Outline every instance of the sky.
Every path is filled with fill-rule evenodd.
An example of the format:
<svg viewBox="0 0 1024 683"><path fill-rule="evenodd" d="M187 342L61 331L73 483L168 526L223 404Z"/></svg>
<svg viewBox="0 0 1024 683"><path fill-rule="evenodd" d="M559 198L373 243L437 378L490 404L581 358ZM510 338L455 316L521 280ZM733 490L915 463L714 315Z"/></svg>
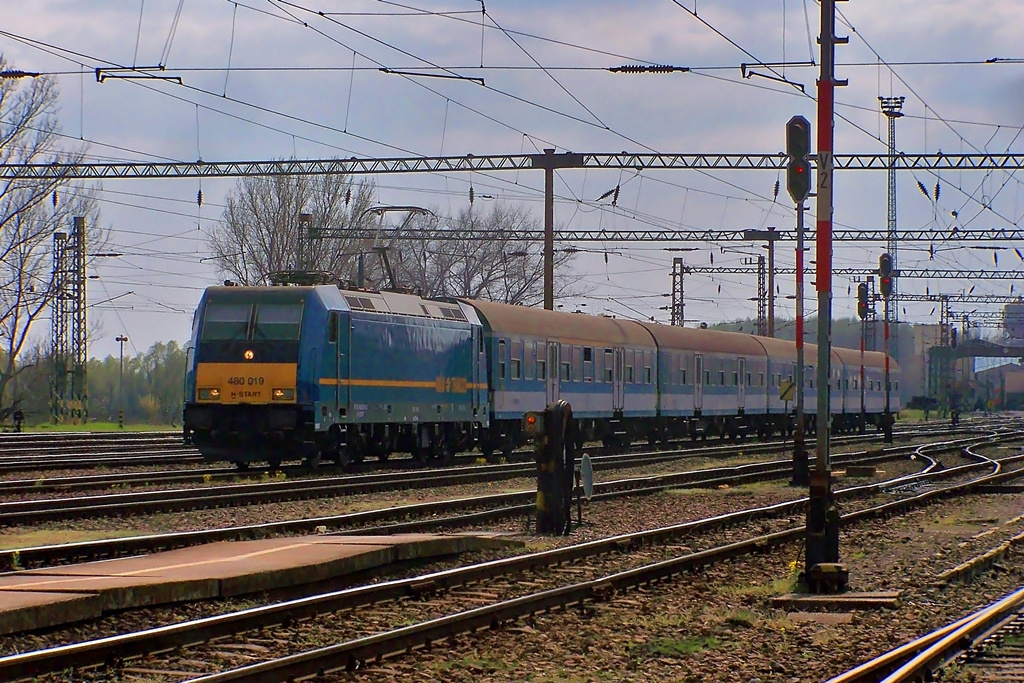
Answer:
<svg viewBox="0 0 1024 683"><path fill-rule="evenodd" d="M583 153L776 153L785 149L784 123L796 114L815 122L819 5L811 0L642 0L634 2L563 0L331 1L106 0L102 2L1 0L0 52L12 68L55 75L61 92L59 116L67 147L85 147L89 161L222 161L536 153L545 148ZM878 97L905 96L896 147L908 153L1024 153L1024 6L1012 0L857 0L838 3L837 35L851 38L836 48L836 77L850 82L836 92L835 153L885 153L887 128ZM139 353L158 341L187 341L192 314L203 289L223 279L210 262L208 239L235 179L104 180L97 186L102 225L111 235L106 250L124 256L93 259L89 279L90 356L118 355L117 335L130 336L125 354ZM794 226L795 213L782 176L774 170L559 170L555 186L555 224L570 229L741 229ZM739 266L762 252L757 246L734 243L648 243L584 243L572 266L580 296L555 302L567 309L668 322L673 256L691 265ZM898 173L898 224L904 229L1017 227L1024 211L1020 177L1009 172L907 172ZM477 210L494 201L525 206L537 220L543 219L543 174L524 172L371 175L379 205L417 205L448 215L467 208L472 186ZM755 317L756 279L745 275L691 275L684 282L687 325ZM880 229L886 226L886 172L849 171L835 173L835 227ZM943 242L902 244L899 267L1022 270L1015 251ZM902 280L901 292L1010 294L1010 282ZM834 244L834 267L874 268L885 244ZM833 316L854 317L856 285L836 277ZM663 74L622 74L607 69L628 64L663 64L690 69ZM794 284L780 275L776 318L792 319ZM905 303L901 320L935 323L932 303ZM96 77L96 70L163 66L145 78ZM778 266L794 265L794 244L778 244ZM618 186L617 201L602 196Z"/></svg>

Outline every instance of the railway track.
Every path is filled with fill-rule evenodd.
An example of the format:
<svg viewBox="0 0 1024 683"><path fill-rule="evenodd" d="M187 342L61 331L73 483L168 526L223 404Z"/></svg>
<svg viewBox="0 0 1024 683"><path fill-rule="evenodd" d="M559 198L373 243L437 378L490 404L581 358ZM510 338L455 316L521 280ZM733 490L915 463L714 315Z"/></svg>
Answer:
<svg viewBox="0 0 1024 683"><path fill-rule="evenodd" d="M313 533L319 527L330 529L349 529L351 533L390 533L435 530L463 526L471 520L482 523L531 512L535 503L535 491L526 491L398 506L363 512L196 531L175 532L13 549L0 550L0 567L33 567L108 557L146 553L221 541L242 540L287 534ZM787 458L761 463L688 471L679 473L600 482L594 486L597 498L653 493L672 487L711 487L790 477L793 463ZM919 446L898 446L882 450L869 457L866 452L837 457L834 461L838 467L848 463L869 464L904 458L921 451ZM596 471L618 468L623 461L631 463L630 456L605 456L594 459ZM416 483L415 477L424 477L424 473L410 473L409 477L400 485L407 488ZM436 486L439 480L427 477L419 482L425 486ZM955 450L967 441L957 440L949 443L948 448ZM480 469L503 468L507 471L524 466L486 466ZM364 493L371 484L356 483L351 485ZM449 472L432 474L450 483ZM375 478L380 483L382 474Z"/></svg>
<svg viewBox="0 0 1024 683"><path fill-rule="evenodd" d="M127 484L145 480L141 477L122 476L118 474L96 475L77 484L72 477L60 477L61 483L48 481L56 478L45 476L46 471L172 465L201 465L204 461L195 448L183 445L179 432L118 432L43 433L0 434L0 473L33 472L41 475L19 480L2 481L4 488L23 488L61 486L66 490ZM383 463L369 462L344 470L332 465L321 465L327 471L363 473L381 468L396 469L421 467L420 463L410 458L396 458ZM895 432L897 439L919 435L951 432L945 424L933 423L905 428ZM195 472L193 478L183 478L178 481L203 481L206 473L215 478L228 478L228 468L214 468ZM963 423L961 429L989 429L988 421L977 420ZM456 456L455 463L471 463L481 459L480 454L467 453ZM281 470L289 474L309 471L304 466L288 466ZM532 452L521 451L516 454L516 459L532 460ZM870 434L836 439L877 439L878 435ZM763 447L767 444L746 442L745 450ZM174 477L157 472L163 481L173 481ZM245 476L246 470L232 469L236 475ZM603 448L588 449L603 452ZM266 471L254 467L254 472ZM640 449L634 445L633 452ZM783 442L773 442L777 446Z"/></svg>
<svg viewBox="0 0 1024 683"><path fill-rule="evenodd" d="M185 511L216 507L273 503L409 489L418 489L529 477L536 473L533 461L498 465L478 465L466 467L356 475L323 476L293 480L225 484L189 488L165 489L0 502L0 525L35 524L49 521L99 518ZM233 478L231 470L222 468L187 472L133 473L84 478L69 478L57 481L23 480L3 483L4 489L14 492L62 491L73 488L103 488L134 483L172 483L203 482ZM595 456L592 461L597 471L635 467L690 458L722 458L778 452L781 444L746 444L714 447L684 451L663 451ZM855 444L878 439L863 436L836 439L837 444Z"/></svg>
<svg viewBox="0 0 1024 683"><path fill-rule="evenodd" d="M109 467L180 463L200 463L202 459L197 450L183 445L180 432L125 432L121 433L99 432L44 433L0 434L0 472L43 471L49 469L90 469Z"/></svg>
<svg viewBox="0 0 1024 683"><path fill-rule="evenodd" d="M144 671L165 671L174 681L186 678L208 682L287 680L342 669L357 669L366 663L485 628L496 628L537 612L598 602L639 586L668 579L690 570L798 541L806 531L800 520L802 500L665 527L399 580L383 582L52 649L0 658L0 676L35 676L58 670L73 661L82 667L150 654L139 662L123 663L103 674L104 681ZM1004 466L1024 461L1024 453L996 461L965 447L978 463L937 471L935 467L910 478L935 482L951 477L968 479L845 514L840 522L845 526L909 511L973 488L1024 476L1024 471L1003 472ZM340 643L294 653L295 631L318 623ZM683 537L691 547L696 534L728 529L729 542L723 543L706 538L681 554L674 542ZM889 490L901 482L888 481L836 492L837 498L863 497L868 490ZM230 652L263 652L264 662L230 669ZM918 448L923 463L938 449L965 448L964 443ZM367 608L376 616L364 622L356 617ZM773 525L769 534L762 531L767 520Z"/></svg>

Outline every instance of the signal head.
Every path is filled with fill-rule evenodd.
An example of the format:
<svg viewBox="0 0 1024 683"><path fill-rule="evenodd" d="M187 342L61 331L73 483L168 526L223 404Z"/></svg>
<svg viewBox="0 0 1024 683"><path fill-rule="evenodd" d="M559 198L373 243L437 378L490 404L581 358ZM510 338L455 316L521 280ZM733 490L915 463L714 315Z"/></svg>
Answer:
<svg viewBox="0 0 1024 683"><path fill-rule="evenodd" d="M890 254L886 252L880 255L879 260L879 266L878 271L880 276L887 276L892 273L893 265L892 258Z"/></svg>

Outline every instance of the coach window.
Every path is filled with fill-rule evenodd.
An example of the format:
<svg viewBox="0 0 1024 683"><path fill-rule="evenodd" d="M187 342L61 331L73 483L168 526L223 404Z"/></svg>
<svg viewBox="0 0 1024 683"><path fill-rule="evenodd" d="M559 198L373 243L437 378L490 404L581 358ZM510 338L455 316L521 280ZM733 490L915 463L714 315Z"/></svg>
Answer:
<svg viewBox="0 0 1024 683"><path fill-rule="evenodd" d="M328 322L328 339L329 343L336 343L338 339L338 313L333 311L329 313Z"/></svg>
<svg viewBox="0 0 1024 683"><path fill-rule="evenodd" d="M506 379L506 340L499 340L498 345L498 374L500 379Z"/></svg>
<svg viewBox="0 0 1024 683"><path fill-rule="evenodd" d="M705 385L710 386L711 384L711 379L710 370L705 370L705 374L704 381Z"/></svg>
<svg viewBox="0 0 1024 683"><path fill-rule="evenodd" d="M613 350L605 348L604 351L604 381L610 384L613 380Z"/></svg>
<svg viewBox="0 0 1024 683"><path fill-rule="evenodd" d="M725 386L725 372L726 371L722 370L719 373L719 386Z"/></svg>
<svg viewBox="0 0 1024 683"><path fill-rule="evenodd" d="M561 364L560 381L571 381L571 375L572 347L568 345L562 345L561 350L562 355L560 360Z"/></svg>
<svg viewBox="0 0 1024 683"><path fill-rule="evenodd" d="M583 381L583 347L578 346L574 346L572 353L572 366L571 375L572 381Z"/></svg>
<svg viewBox="0 0 1024 683"><path fill-rule="evenodd" d="M511 342L510 377L513 380L521 379L522 374L521 370L522 364L522 352L523 342L518 340Z"/></svg>
<svg viewBox="0 0 1024 683"><path fill-rule="evenodd" d="M536 342L525 342L524 348L523 379L528 380L533 379L534 371L536 348Z"/></svg>
<svg viewBox="0 0 1024 683"><path fill-rule="evenodd" d="M758 386L760 387L764 387L764 380L765 376L763 372L762 372L760 373L759 374L759 382Z"/></svg>
<svg viewBox="0 0 1024 683"><path fill-rule="evenodd" d="M594 349L591 347L584 347L583 352L583 378L584 382L593 382L595 373L594 370Z"/></svg>
<svg viewBox="0 0 1024 683"><path fill-rule="evenodd" d="M630 383L634 382L634 350L626 350L624 353L625 382Z"/></svg>
<svg viewBox="0 0 1024 683"><path fill-rule="evenodd" d="M653 353L645 350L643 353L644 365L644 383L648 384L652 384L652 368L651 366Z"/></svg>
<svg viewBox="0 0 1024 683"><path fill-rule="evenodd" d="M536 358L536 379L540 381L546 380L546 361L543 343L539 343Z"/></svg>
<svg viewBox="0 0 1024 683"><path fill-rule="evenodd" d="M739 382L738 373L739 375L738 371L734 371L732 374L732 386L738 386Z"/></svg>

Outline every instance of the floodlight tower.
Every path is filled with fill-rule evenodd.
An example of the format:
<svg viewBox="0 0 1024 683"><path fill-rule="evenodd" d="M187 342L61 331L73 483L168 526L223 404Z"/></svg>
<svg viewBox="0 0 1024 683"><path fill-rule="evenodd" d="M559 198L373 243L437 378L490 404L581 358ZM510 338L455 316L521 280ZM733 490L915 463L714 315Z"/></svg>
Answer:
<svg viewBox="0 0 1024 683"><path fill-rule="evenodd" d="M898 245L896 237L897 225L896 181L896 119L903 117L902 108L906 97L880 97L879 98L882 113L886 116L888 124L888 155L887 184L887 232L886 251L892 259L893 274L891 295L885 300L885 310L884 317L887 322L897 323L899 319L899 295L898 280L899 270L897 253ZM893 356L899 360L898 325L893 325Z"/></svg>

